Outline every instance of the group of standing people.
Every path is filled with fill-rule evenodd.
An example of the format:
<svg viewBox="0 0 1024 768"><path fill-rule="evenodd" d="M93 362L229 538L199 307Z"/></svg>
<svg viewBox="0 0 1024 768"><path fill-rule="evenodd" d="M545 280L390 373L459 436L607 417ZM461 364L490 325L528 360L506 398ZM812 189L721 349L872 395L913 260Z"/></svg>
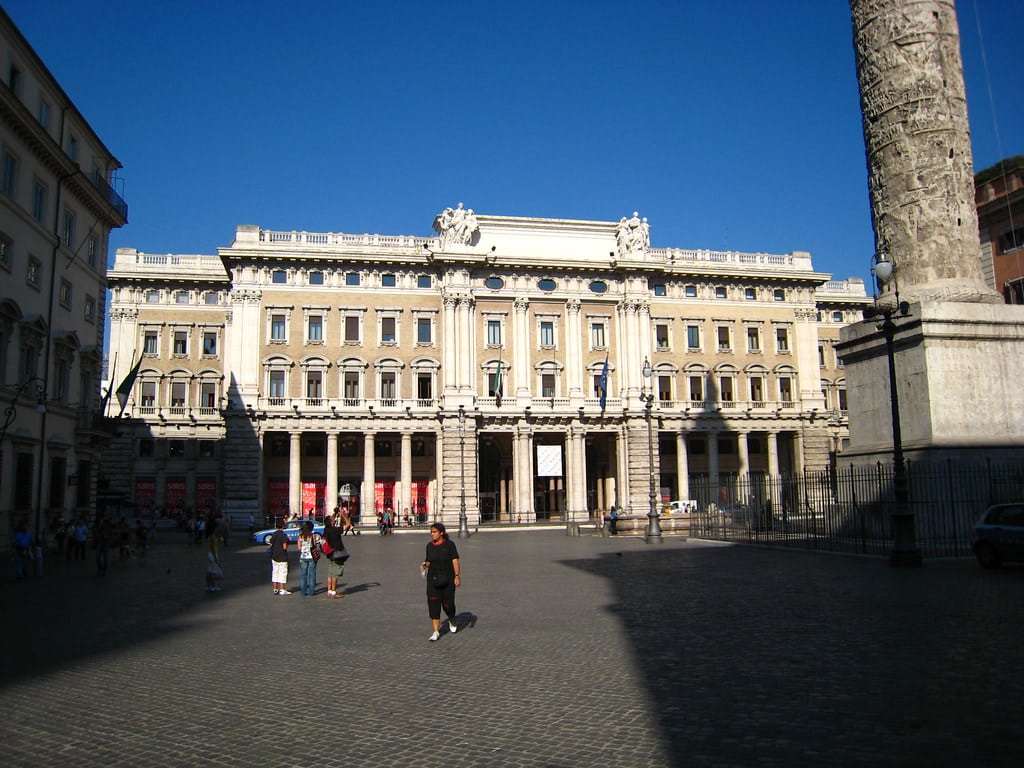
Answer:
<svg viewBox="0 0 1024 768"><path fill-rule="evenodd" d="M337 583L343 574L345 563L349 556L341 537L352 527L351 521L336 509L335 514L325 518L324 535L315 534L310 520L302 524L296 545L299 553L300 579L300 591L303 596L315 596L317 565L320 559L327 558L327 587L326 598L343 598L344 594L338 590ZM284 519L279 519L270 543L271 573L274 595L290 595L287 585L288 575L288 551L291 543L284 531Z"/></svg>

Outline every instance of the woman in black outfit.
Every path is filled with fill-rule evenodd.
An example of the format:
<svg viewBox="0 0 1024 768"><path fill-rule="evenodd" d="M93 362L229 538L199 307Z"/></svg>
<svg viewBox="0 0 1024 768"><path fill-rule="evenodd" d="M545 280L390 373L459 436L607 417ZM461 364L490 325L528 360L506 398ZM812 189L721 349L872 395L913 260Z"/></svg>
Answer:
<svg viewBox="0 0 1024 768"><path fill-rule="evenodd" d="M429 639L433 642L440 638L440 623L442 607L448 618L449 631L453 633L457 632L455 598L455 589L461 585L461 569L458 552L454 543L448 538L444 524L437 522L430 527L431 542L426 545L426 556L420 571L425 574L429 616L433 627L433 632Z"/></svg>

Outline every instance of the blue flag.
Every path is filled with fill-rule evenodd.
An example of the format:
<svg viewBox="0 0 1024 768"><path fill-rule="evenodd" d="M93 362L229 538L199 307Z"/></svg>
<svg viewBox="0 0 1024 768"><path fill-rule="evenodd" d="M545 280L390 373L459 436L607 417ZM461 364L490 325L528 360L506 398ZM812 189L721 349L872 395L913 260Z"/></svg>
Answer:
<svg viewBox="0 0 1024 768"><path fill-rule="evenodd" d="M607 354L604 362L599 382L599 386L600 408L602 412L605 410L607 397L608 375L609 363Z"/></svg>

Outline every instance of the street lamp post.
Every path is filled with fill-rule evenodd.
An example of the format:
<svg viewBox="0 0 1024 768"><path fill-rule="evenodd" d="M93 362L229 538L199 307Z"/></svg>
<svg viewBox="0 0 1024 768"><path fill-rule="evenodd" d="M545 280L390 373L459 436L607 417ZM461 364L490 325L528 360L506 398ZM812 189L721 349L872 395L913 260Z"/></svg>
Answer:
<svg viewBox="0 0 1024 768"><path fill-rule="evenodd" d="M465 459L464 451L465 445L465 429L466 415L464 406L460 404L458 413L460 440L460 473L461 477L460 490L460 509L458 538L468 538L469 534L466 507Z"/></svg>
<svg viewBox="0 0 1024 768"><path fill-rule="evenodd" d="M923 562L917 543L914 514L910 506L907 471L902 442L901 424L895 362L895 345L894 341L896 328L894 317L907 317L909 310L908 302L900 302L896 291L896 306L891 308L875 307L865 315L882 317L878 327L885 340L888 368L893 448L893 487L895 507L892 517L893 541L889 562L892 567L919 567ZM876 255L872 271L879 283L885 284L893 277L893 265L884 251Z"/></svg>
<svg viewBox="0 0 1024 768"><path fill-rule="evenodd" d="M645 357L642 372L645 382L645 392L641 392L641 399L645 404L645 417L647 426L648 446L649 500L648 524L645 534L645 542L650 543L659 543L663 541L658 512L656 506L656 500L653 451L652 412L654 397L653 386L650 386L653 372L649 359Z"/></svg>

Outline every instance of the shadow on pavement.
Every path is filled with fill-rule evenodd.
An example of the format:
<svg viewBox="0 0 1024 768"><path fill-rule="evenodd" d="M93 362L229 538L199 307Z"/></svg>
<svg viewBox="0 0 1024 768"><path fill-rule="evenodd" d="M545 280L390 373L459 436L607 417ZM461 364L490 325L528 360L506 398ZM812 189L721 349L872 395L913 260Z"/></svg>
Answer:
<svg viewBox="0 0 1024 768"><path fill-rule="evenodd" d="M870 764L969 765L985 754L986 765L1024 765L1017 712L1024 693L1021 644L1024 629L1023 572L988 573L965 561L934 563L918 570L891 569L881 560L721 546L631 550L563 563L609 580L617 599L607 609L620 621L632 649L632 663L642 672L656 721L677 766L711 754L726 764L751 765Z"/></svg>

